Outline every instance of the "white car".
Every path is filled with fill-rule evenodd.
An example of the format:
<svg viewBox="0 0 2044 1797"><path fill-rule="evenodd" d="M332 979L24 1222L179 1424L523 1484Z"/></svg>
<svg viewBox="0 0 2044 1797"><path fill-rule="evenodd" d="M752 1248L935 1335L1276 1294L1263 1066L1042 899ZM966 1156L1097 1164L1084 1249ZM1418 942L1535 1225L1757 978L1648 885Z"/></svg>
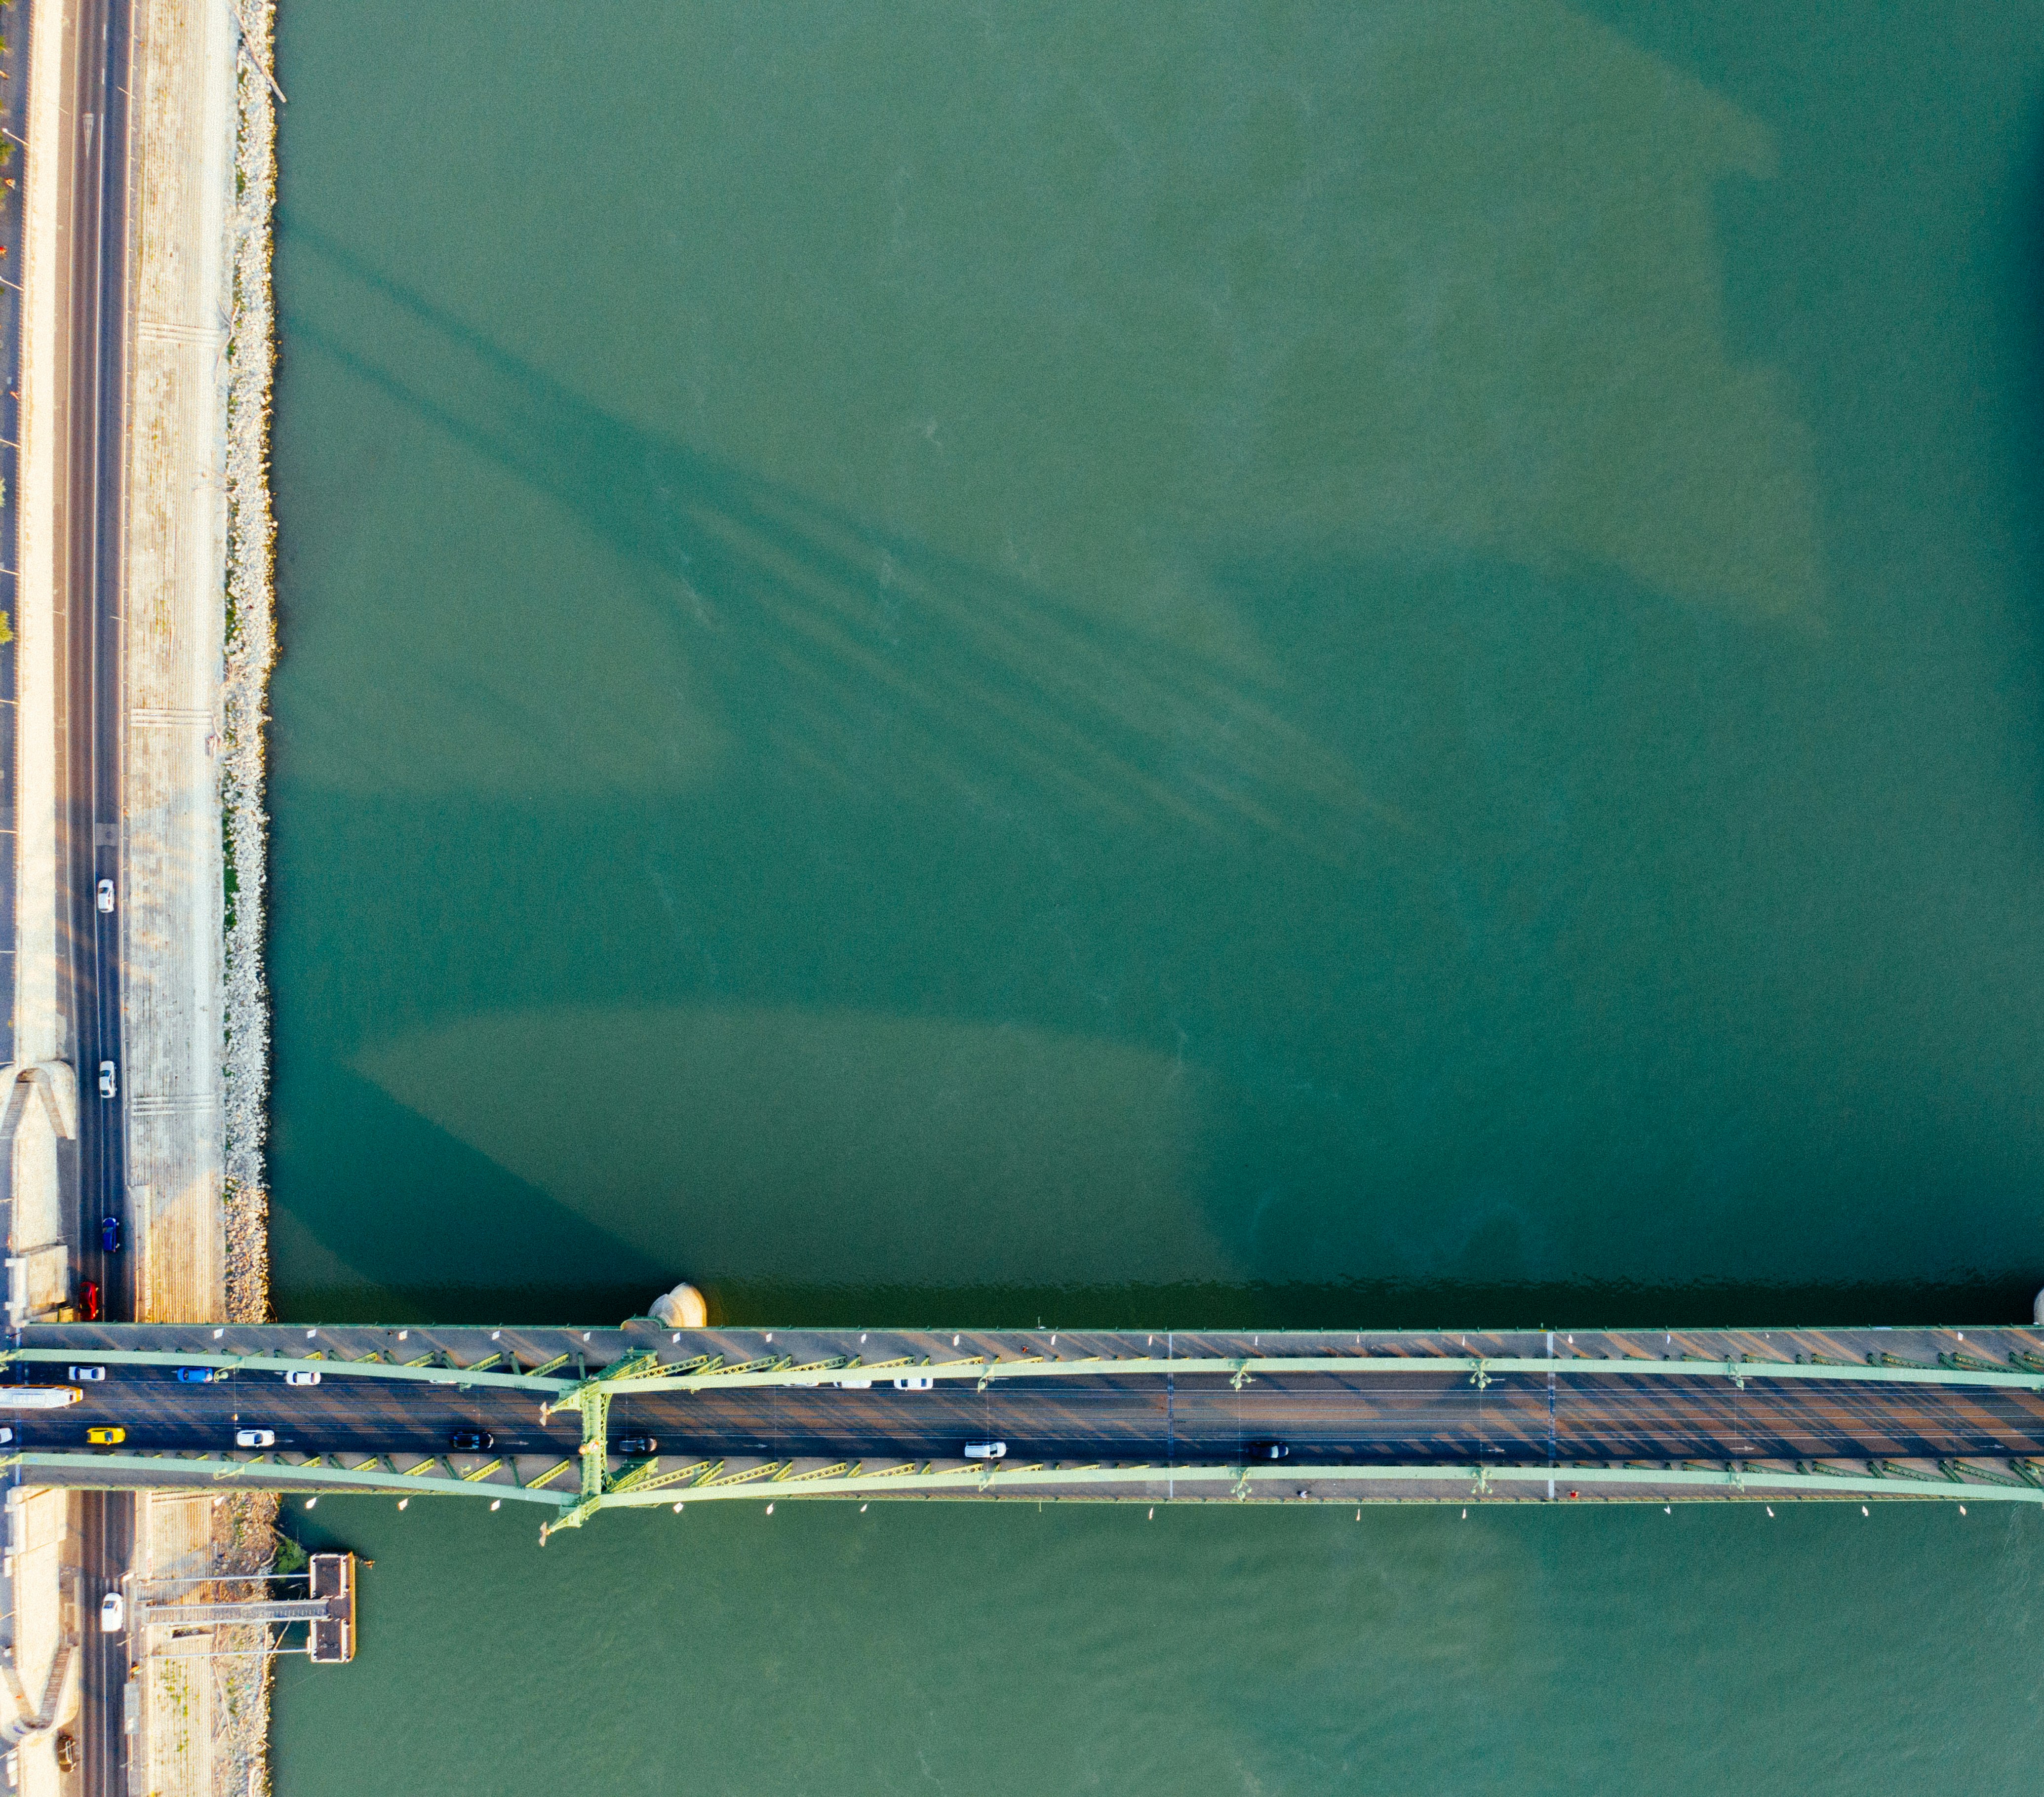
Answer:
<svg viewBox="0 0 2044 1797"><path fill-rule="evenodd" d="M933 1389L934 1381L930 1377L918 1376L908 1377L897 1378L893 1380L893 1388L898 1391L924 1392Z"/></svg>
<svg viewBox="0 0 2044 1797"><path fill-rule="evenodd" d="M96 902L98 910L102 913L112 913L115 908L115 886L112 878L102 878L98 881L96 888Z"/></svg>
<svg viewBox="0 0 2044 1797"><path fill-rule="evenodd" d="M874 1382L871 1379L843 1379L834 1382L837 1388L852 1390L867 1390L872 1388Z"/></svg>
<svg viewBox="0 0 2044 1797"><path fill-rule="evenodd" d="M321 1373L315 1369L295 1369L285 1372L282 1377L284 1382L290 1386L305 1387L317 1386L321 1383Z"/></svg>
<svg viewBox="0 0 2044 1797"><path fill-rule="evenodd" d="M111 1061L103 1061L98 1064L98 1087L99 1096L106 1100L116 1097L117 1088L116 1064Z"/></svg>
<svg viewBox="0 0 2044 1797"><path fill-rule="evenodd" d="M67 1376L72 1380L80 1382L103 1382L106 1371L103 1365L74 1365L67 1368Z"/></svg>
<svg viewBox="0 0 2044 1797"><path fill-rule="evenodd" d="M276 1436L273 1430L265 1429L245 1428L236 1430L235 1439L236 1447L266 1449L275 1446Z"/></svg>
<svg viewBox="0 0 2044 1797"><path fill-rule="evenodd" d="M99 1613L100 1627L104 1633L119 1634L125 1627L125 1599L118 1591L110 1591L104 1595Z"/></svg>
<svg viewBox="0 0 2044 1797"><path fill-rule="evenodd" d="M965 1444L962 1455L969 1460L993 1461L1004 1458L1008 1452L1005 1442L986 1442Z"/></svg>

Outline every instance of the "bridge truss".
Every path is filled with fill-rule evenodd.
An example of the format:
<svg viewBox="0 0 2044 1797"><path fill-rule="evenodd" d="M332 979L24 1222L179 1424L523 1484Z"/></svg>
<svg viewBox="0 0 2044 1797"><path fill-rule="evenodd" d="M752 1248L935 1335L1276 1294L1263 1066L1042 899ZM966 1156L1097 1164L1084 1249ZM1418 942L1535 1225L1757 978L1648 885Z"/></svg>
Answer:
<svg viewBox="0 0 2044 1797"><path fill-rule="evenodd" d="M122 1325L38 1327L0 1357L18 1382L56 1381L81 1363L108 1369L85 1403L58 1412L18 1412L17 1450L0 1462L18 1482L113 1488L240 1485L283 1492L459 1496L543 1507L542 1539L607 1510L706 1502L934 1498L1366 1503L1845 1499L2044 1503L2044 1333L2034 1330L1331 1333L1270 1336L1170 1332L667 1330L644 1320L620 1330L434 1330ZM279 1447L245 1452L219 1446L225 1404L275 1420ZM87 1445L84 1427L117 1411L143 1419L133 1443ZM962 1442L997 1429L1014 1439L1007 1459L966 1461ZM443 1438L450 1418L491 1434L491 1450L451 1452ZM682 1451L621 1453L617 1419ZM225 1374L219 1385L179 1383L178 1368ZM292 1373L321 1376L310 1389L284 1381ZM1290 1457L1260 1457L1279 1438Z"/></svg>

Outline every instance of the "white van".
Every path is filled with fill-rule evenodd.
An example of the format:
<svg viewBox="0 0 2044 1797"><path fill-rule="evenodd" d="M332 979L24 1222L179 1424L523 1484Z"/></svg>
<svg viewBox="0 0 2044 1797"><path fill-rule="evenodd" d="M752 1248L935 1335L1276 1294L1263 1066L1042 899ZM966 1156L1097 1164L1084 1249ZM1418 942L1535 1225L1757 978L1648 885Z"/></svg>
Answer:
<svg viewBox="0 0 2044 1797"><path fill-rule="evenodd" d="M1006 1442L997 1441L965 1444L962 1455L969 1460L990 1461L1005 1458L1008 1450Z"/></svg>
<svg viewBox="0 0 2044 1797"><path fill-rule="evenodd" d="M930 1377L897 1377L893 1380L893 1388L898 1391L926 1392L933 1389L934 1381Z"/></svg>

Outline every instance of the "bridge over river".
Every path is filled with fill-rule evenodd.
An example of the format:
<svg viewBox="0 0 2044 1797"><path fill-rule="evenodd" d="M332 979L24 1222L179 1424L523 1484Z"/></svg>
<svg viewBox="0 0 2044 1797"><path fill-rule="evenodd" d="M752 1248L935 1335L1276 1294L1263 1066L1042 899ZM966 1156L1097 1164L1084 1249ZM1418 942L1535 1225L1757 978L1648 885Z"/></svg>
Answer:
<svg viewBox="0 0 2044 1797"><path fill-rule="evenodd" d="M725 1500L968 1499L986 1501L1578 1502L1844 1499L2044 1503L2044 1329L1285 1333L670 1329L641 1319L612 1329L81 1324L28 1327L3 1356L9 1383L77 1384L85 1399L60 1410L14 1410L4 1464L17 1482L104 1489L183 1487L451 1495L544 1507L542 1537L607 1509ZM998 1461L969 1459L968 1445L1005 1442ZM235 1446L245 1428L274 1435L261 1449ZM112 1429L123 1438L96 1446L86 1431Z"/></svg>

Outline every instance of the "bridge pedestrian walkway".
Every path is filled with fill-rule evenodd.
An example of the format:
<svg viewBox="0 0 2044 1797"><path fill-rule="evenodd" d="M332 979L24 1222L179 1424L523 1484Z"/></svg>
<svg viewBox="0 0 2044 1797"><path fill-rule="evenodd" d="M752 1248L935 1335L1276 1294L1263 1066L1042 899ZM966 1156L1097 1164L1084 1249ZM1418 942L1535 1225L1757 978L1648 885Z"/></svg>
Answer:
<svg viewBox="0 0 2044 1797"><path fill-rule="evenodd" d="M453 1494L543 1506L548 1534L609 1508L738 1499L930 1498L1371 1503L1881 1499L2044 1503L2044 1330L2033 1328L1566 1331L674 1330L641 1319L619 1328L44 1325L23 1330L0 1380L77 1385L83 1400L59 1410L13 1410L5 1467L17 1482L113 1489L236 1484L280 1491ZM1000 1460L968 1458L969 1445L1005 1443ZM113 1444L88 1442L88 1429L121 1430Z"/></svg>

